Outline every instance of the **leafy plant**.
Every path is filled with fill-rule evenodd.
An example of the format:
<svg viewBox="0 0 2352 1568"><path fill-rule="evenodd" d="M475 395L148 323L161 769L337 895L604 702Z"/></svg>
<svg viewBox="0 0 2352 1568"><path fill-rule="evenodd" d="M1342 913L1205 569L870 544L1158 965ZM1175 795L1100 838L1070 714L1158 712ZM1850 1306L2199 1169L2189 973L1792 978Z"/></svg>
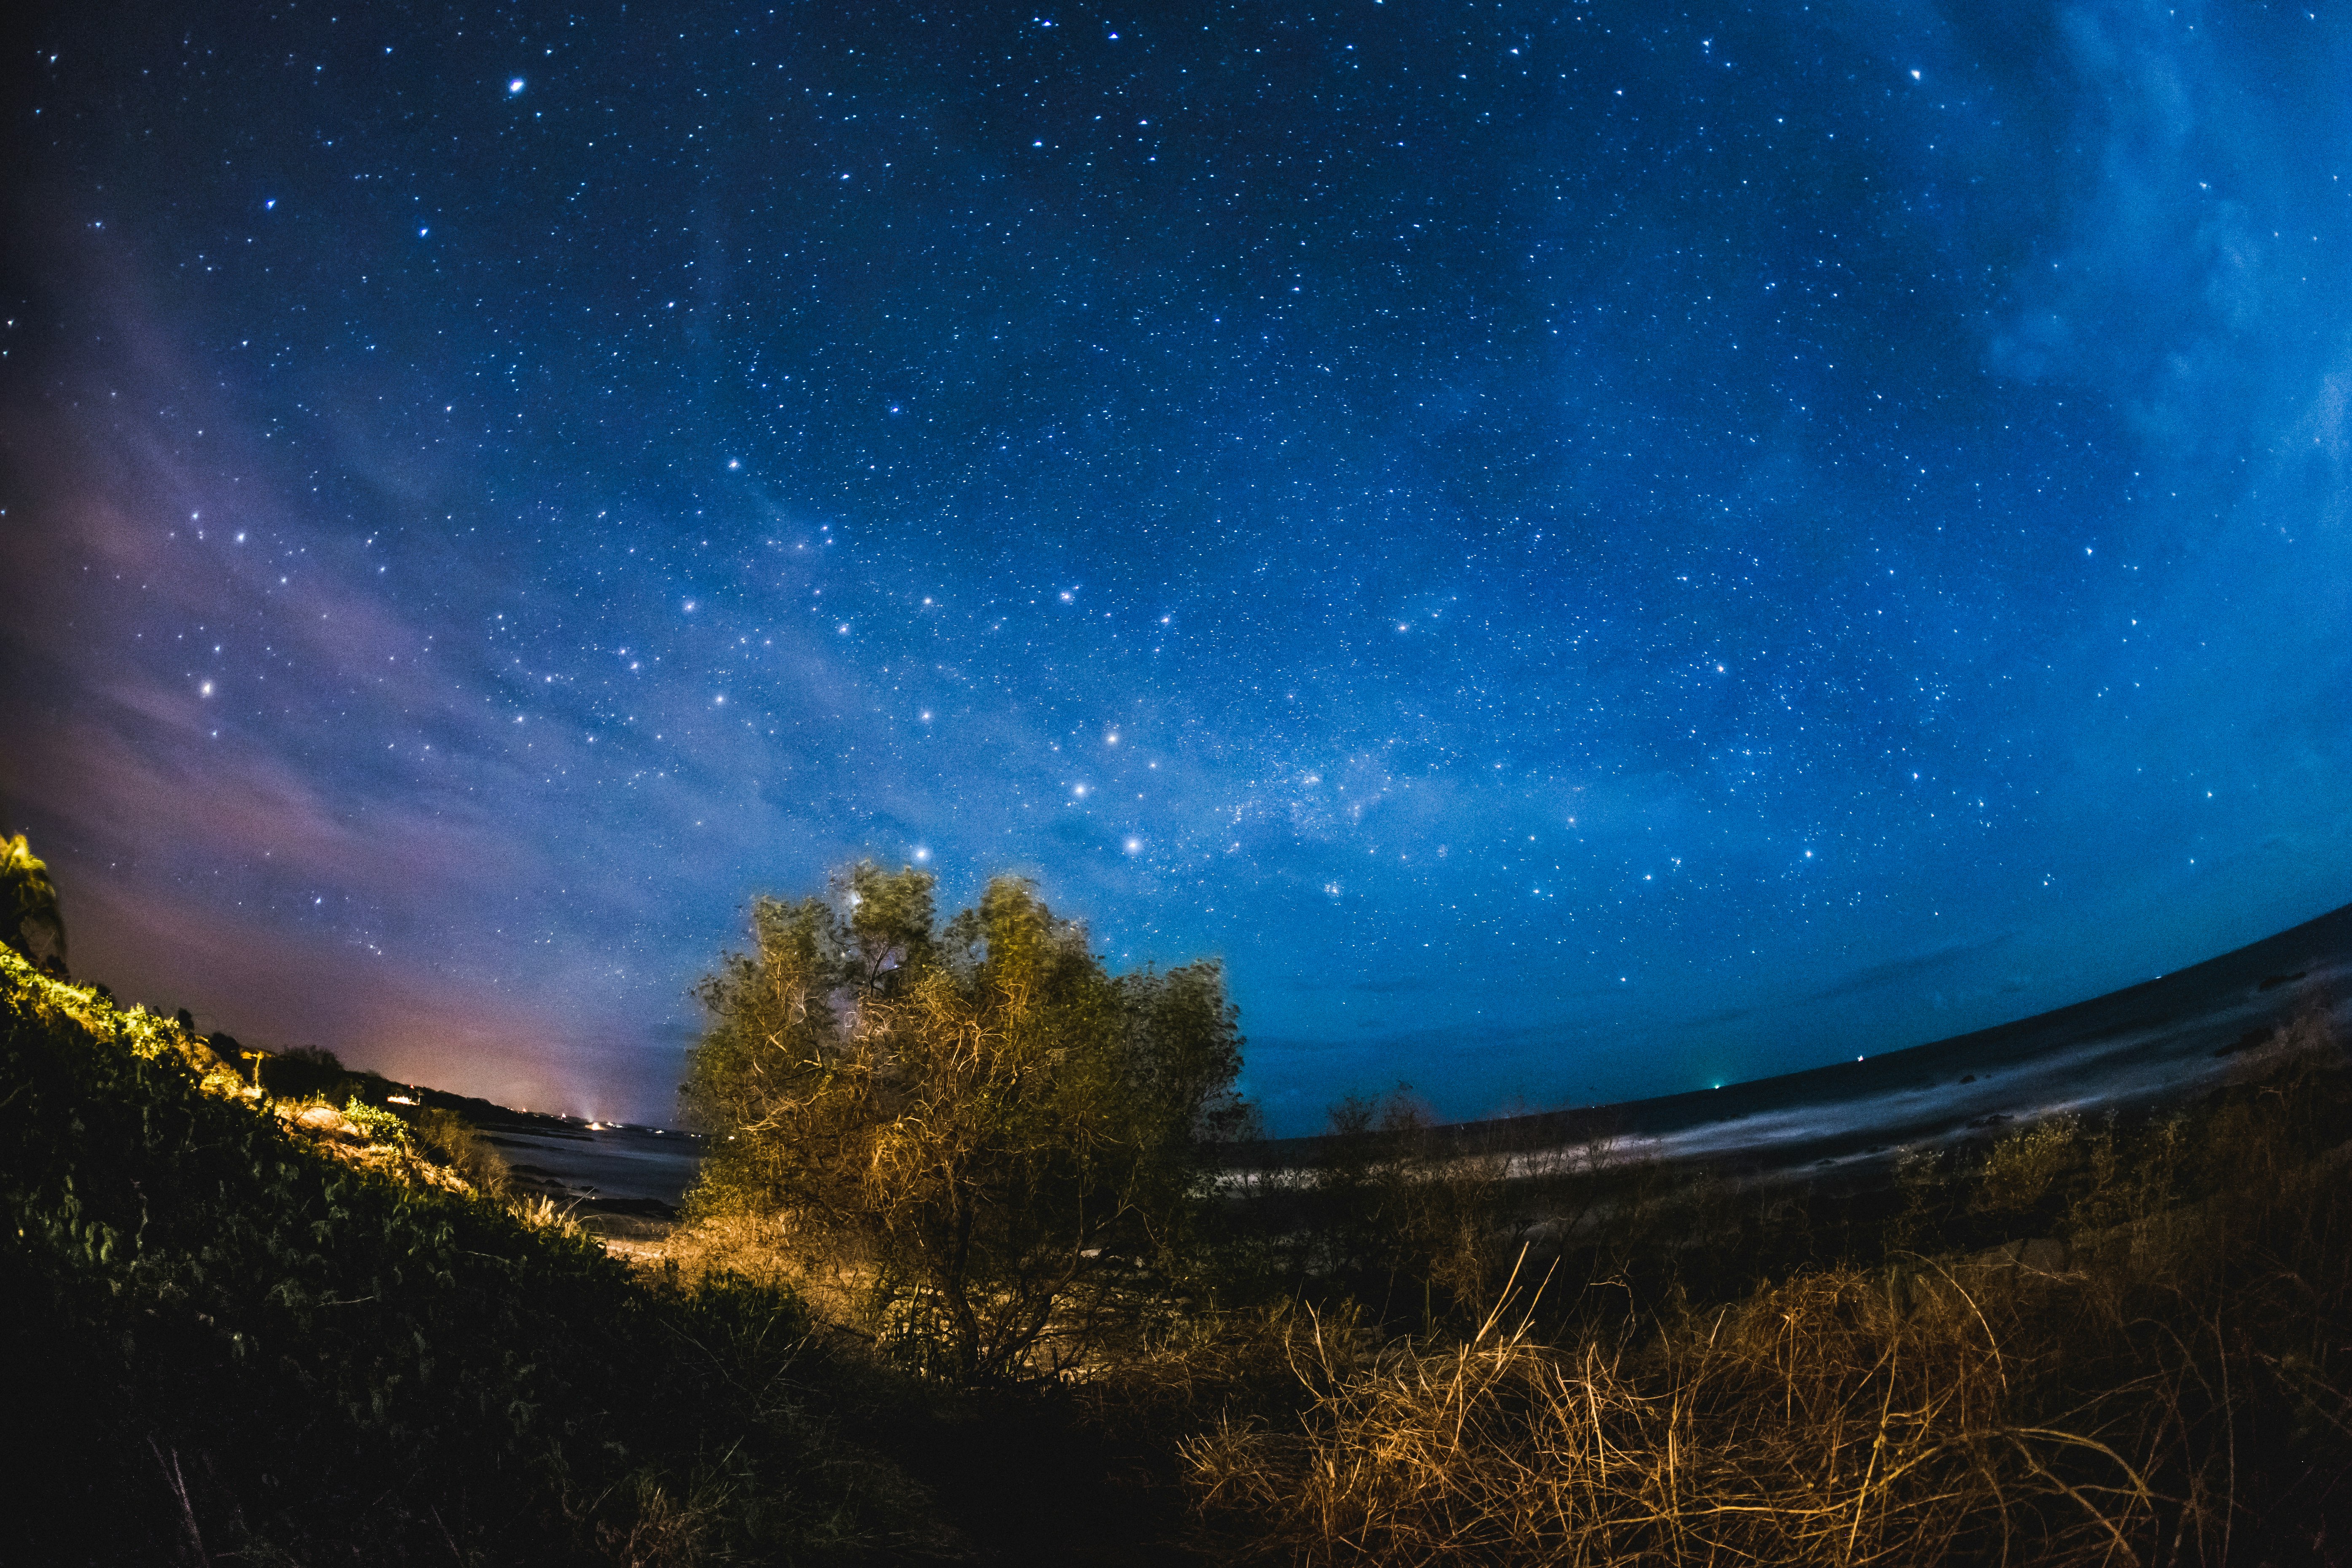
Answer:
<svg viewBox="0 0 2352 1568"><path fill-rule="evenodd" d="M355 1096L349 1099L342 1110L343 1118L356 1128L372 1142L404 1144L409 1142L410 1132L408 1125L397 1113L383 1108L369 1105Z"/></svg>
<svg viewBox="0 0 2352 1568"><path fill-rule="evenodd" d="M870 1285L872 1322L913 1357L960 1381L1004 1376L1024 1363L1054 1328L1055 1355L1084 1354L1086 1305L1179 1242L1198 1196L1197 1139L1222 1115L1232 1115L1241 1040L1214 963L1113 976L1089 950L1084 926L1056 918L1019 879L993 880L976 907L936 926L928 872L887 873L865 863L835 879L832 900L756 900L750 951L729 955L700 989L712 1025L691 1055L686 1100L712 1141L689 1210L778 1214L836 1268L860 1269Z"/></svg>
<svg viewBox="0 0 2352 1568"><path fill-rule="evenodd" d="M38 966L64 972L66 936L58 891L44 862L31 853L26 835L0 839L0 942Z"/></svg>

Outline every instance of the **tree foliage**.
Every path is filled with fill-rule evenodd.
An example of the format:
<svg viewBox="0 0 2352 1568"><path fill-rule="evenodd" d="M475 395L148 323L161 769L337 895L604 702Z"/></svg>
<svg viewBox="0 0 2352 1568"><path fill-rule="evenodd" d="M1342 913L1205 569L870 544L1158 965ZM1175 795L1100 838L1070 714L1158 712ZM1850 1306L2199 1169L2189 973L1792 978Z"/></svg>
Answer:
<svg viewBox="0 0 2352 1568"><path fill-rule="evenodd" d="M713 1139L691 1205L703 1212L771 1212L867 1274L882 1318L963 1377L1003 1376L1030 1358L1051 1326L1106 1281L1166 1258L1181 1239L1200 1186L1199 1145L1244 1114L1234 1092L1242 1040L1215 962L1113 975L1090 950L1084 925L1055 917L1023 879L997 878L975 907L940 925L929 873L860 864L835 877L827 897L754 901L749 949L727 955L698 989L711 1023L690 1058L688 1108Z"/></svg>
<svg viewBox="0 0 2352 1568"><path fill-rule="evenodd" d="M0 941L38 966L63 973L66 948L66 934L57 889L45 863L31 853L26 836L0 839Z"/></svg>

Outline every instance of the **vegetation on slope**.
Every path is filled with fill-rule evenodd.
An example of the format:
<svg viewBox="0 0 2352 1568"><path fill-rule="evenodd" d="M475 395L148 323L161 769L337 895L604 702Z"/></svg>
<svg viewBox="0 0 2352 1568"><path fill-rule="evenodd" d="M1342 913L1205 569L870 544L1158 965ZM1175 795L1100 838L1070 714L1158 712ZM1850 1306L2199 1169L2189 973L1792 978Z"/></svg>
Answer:
<svg viewBox="0 0 2352 1568"><path fill-rule="evenodd" d="M10 1222L0 1232L6 1343L31 1351L7 1358L5 1405L38 1440L18 1450L10 1532L29 1557L56 1562L290 1561L655 1562L740 1555L768 1562L896 1557L938 1537L913 1488L813 1411L855 1407L791 1296L723 1278L693 1290L635 1277L573 1227L530 1220L497 1201L404 1177L394 1147L308 1138L245 1093L241 1079L178 1025L40 974L10 951L0 957L0 1182Z"/></svg>
<svg viewBox="0 0 2352 1568"><path fill-rule="evenodd" d="M44 862L33 855L25 835L0 839L0 944L18 953L36 966L61 977L65 974L66 934L58 891Z"/></svg>

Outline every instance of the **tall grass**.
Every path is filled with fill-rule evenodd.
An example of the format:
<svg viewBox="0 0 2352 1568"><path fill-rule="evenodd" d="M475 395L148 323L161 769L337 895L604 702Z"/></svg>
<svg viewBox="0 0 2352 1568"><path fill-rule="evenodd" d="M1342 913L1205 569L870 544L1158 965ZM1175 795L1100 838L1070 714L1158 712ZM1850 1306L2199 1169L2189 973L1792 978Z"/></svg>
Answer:
<svg viewBox="0 0 2352 1568"><path fill-rule="evenodd" d="M1828 1563L1980 1562L2030 1542L2032 1562L2112 1561L2144 1527L2154 1502L2134 1466L2095 1436L2020 1421L2000 1342L1963 1280L1944 1275L1895 1279L1837 1272L1806 1276L1643 1346L1591 1339L1564 1349L1543 1345L1523 1323L1445 1350L1400 1346L1351 1371L1346 1351L1313 1336L1301 1345L1301 1378L1318 1393L1300 1431L1227 1425L1189 1450L1208 1506L1252 1515L1260 1552L1307 1562L1613 1564L1643 1562Z"/></svg>
<svg viewBox="0 0 2352 1568"><path fill-rule="evenodd" d="M1380 1342L1349 1321L1304 1315L1283 1336L1300 1398L1297 1415L1230 1414L1182 1446L1195 1489L1234 1555L1318 1563L2216 1563L2326 1560L2345 1545L2352 1449L2352 1259L2341 1150L2348 1098L2340 1053L2307 1021L2252 1076L2195 1110L2137 1127L2056 1123L2021 1130L1979 1153L1912 1166L1885 1244L1864 1260L1812 1267L1751 1254L1765 1276L1754 1289L1709 1304L1676 1285L1644 1295L1623 1279L1597 1292L1629 1307L1595 1312L1589 1280L1573 1281L1582 1307L1549 1311L1523 1272L1475 1332ZM1683 1208L1685 1254L1733 1244L1741 1216L1718 1198Z"/></svg>

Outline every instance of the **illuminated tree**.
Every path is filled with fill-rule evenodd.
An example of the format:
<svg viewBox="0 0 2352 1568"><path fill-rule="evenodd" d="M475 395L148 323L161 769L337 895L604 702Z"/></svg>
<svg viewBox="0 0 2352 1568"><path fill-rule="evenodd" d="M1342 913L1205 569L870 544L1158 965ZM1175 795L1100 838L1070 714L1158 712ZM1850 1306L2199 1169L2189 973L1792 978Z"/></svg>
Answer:
<svg viewBox="0 0 2352 1568"><path fill-rule="evenodd" d="M37 965L63 973L66 937L57 889L44 862L31 854L26 837L21 834L0 842L0 941Z"/></svg>
<svg viewBox="0 0 2352 1568"><path fill-rule="evenodd" d="M699 989L711 1026L691 1055L686 1100L712 1142L690 1206L698 1212L769 1212L866 1269L884 1319L961 1377L1003 1376L1070 1326L1073 1303L1167 1253L1200 1196L1199 1143L1242 1113L1233 1091L1242 1044L1215 962L1113 976L1089 948L1084 926L1055 917L1022 879L994 879L976 907L936 927L930 875L908 868L891 875L866 862L835 878L830 898L754 901L750 949L728 955Z"/></svg>

